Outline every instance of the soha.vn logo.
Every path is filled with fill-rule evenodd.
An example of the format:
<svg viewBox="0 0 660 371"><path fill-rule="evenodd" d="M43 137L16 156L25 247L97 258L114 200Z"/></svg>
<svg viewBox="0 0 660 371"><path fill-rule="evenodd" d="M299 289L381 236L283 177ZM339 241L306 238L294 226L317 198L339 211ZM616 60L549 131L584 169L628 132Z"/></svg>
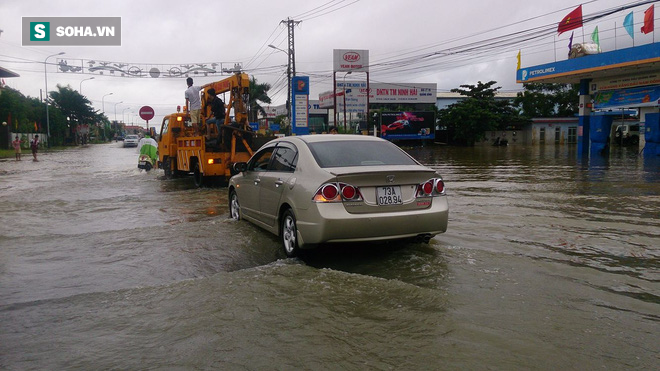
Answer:
<svg viewBox="0 0 660 371"><path fill-rule="evenodd" d="M50 22L30 22L30 41L50 41Z"/></svg>

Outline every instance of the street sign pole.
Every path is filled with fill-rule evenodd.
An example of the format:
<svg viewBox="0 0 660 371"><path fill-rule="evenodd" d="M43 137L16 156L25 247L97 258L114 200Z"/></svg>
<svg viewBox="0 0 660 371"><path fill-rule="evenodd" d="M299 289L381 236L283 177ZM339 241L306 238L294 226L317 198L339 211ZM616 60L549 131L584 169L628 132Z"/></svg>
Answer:
<svg viewBox="0 0 660 371"><path fill-rule="evenodd" d="M149 120L153 119L153 118L155 114L154 109L149 106L142 106L139 111L139 115L142 119L146 121L147 126L146 128L148 133L149 131Z"/></svg>

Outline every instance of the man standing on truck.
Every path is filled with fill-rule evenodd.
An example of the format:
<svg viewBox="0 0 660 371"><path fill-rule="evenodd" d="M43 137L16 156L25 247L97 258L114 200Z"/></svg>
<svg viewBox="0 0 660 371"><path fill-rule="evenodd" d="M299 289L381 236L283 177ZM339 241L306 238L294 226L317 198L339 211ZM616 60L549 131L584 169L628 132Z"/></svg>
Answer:
<svg viewBox="0 0 660 371"><path fill-rule="evenodd" d="M207 120L206 124L207 138L210 138L210 124L216 124L218 131L220 131L220 125L223 125L225 118L225 112L226 110L224 102L216 94L216 90L212 88L207 90L208 97L207 101L213 115L213 117Z"/></svg>
<svg viewBox="0 0 660 371"><path fill-rule="evenodd" d="M200 119L201 103L200 94L201 86L193 86L193 80L190 76L186 79L188 88L185 92L186 106L191 118L191 122L193 126L199 129Z"/></svg>

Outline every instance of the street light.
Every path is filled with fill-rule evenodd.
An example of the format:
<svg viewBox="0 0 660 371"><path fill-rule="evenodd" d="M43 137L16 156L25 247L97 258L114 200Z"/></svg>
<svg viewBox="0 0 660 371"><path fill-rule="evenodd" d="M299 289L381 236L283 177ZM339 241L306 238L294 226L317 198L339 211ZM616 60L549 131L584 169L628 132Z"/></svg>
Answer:
<svg viewBox="0 0 660 371"><path fill-rule="evenodd" d="M85 81L91 80L95 78L96 77L91 77L87 79L83 79L80 83L79 93L82 95L82 83Z"/></svg>
<svg viewBox="0 0 660 371"><path fill-rule="evenodd" d="M45 93L46 109L47 131L48 140L47 141L48 148L50 148L50 137L49 116L49 107L48 98L47 77L47 60L51 57L65 54L65 52L61 52L56 54L50 55L46 58L44 62L45 82Z"/></svg>
<svg viewBox="0 0 660 371"><path fill-rule="evenodd" d="M287 52L282 49L275 46L271 44L269 44L268 47L281 51L287 54L288 56L288 52Z"/></svg>
<svg viewBox="0 0 660 371"><path fill-rule="evenodd" d="M115 115L115 125L117 125L116 108L118 104L123 103L123 101L119 101L121 102L116 103L114 107ZM104 138L105 136L105 125L104 127Z"/></svg>
<svg viewBox="0 0 660 371"><path fill-rule="evenodd" d="M287 64L287 79L288 79L286 107L287 109L287 116L290 126L291 124L291 109L290 105L291 95L291 60L289 52L283 50L269 43L268 47L282 52L287 54L288 63Z"/></svg>
<svg viewBox="0 0 660 371"><path fill-rule="evenodd" d="M127 110L131 108L129 107L125 108L122 112L122 122L125 124L126 123L124 113Z"/></svg>
<svg viewBox="0 0 660 371"><path fill-rule="evenodd" d="M108 96L113 94L112 91L111 93L105 94L102 98L102 110L105 115L104 104L104 100L105 96Z"/></svg>
<svg viewBox="0 0 660 371"><path fill-rule="evenodd" d="M105 96L108 96L113 94L112 91L111 93L105 94L102 98L102 107L103 115L105 116L104 104L104 100ZM104 141L106 138L106 125L104 121L103 125L104 131Z"/></svg>
<svg viewBox="0 0 660 371"><path fill-rule="evenodd" d="M121 102L116 103L114 107L115 121L117 121L116 109L117 105L123 103L123 101L119 101Z"/></svg>

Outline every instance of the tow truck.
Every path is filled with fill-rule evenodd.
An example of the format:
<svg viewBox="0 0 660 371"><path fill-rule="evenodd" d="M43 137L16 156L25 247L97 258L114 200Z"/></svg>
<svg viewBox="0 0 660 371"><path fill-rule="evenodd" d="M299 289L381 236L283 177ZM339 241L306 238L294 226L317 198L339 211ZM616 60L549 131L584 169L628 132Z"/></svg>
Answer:
<svg viewBox="0 0 660 371"><path fill-rule="evenodd" d="M196 186L200 187L211 180L218 180L225 185L233 173L233 163L247 161L253 153L251 143L255 133L251 130L248 122L249 78L247 74L237 71L234 75L219 81L213 82L202 86L201 97L202 105L199 125L192 125L188 111L184 109L163 117L158 144L159 161L158 166L163 169L166 178L180 177L192 174ZM214 88L217 95L229 93L229 97L225 104L226 108L224 121L216 125L205 123L213 116L207 100L207 90ZM206 125L210 125L207 135ZM230 113L233 109L233 121Z"/></svg>

